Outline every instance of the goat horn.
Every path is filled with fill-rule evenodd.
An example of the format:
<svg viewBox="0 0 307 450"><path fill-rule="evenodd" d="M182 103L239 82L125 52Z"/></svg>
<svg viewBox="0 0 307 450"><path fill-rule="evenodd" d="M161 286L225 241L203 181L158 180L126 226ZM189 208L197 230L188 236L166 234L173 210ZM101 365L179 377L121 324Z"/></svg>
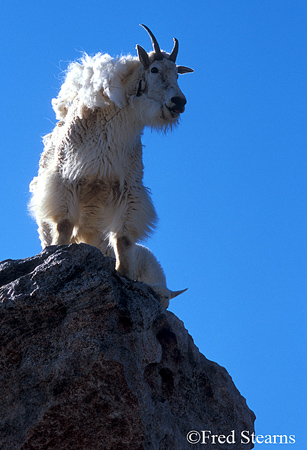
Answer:
<svg viewBox="0 0 307 450"><path fill-rule="evenodd" d="M162 60L163 58L159 45L155 37L151 31L146 25L142 24L140 24L147 32L149 35L151 39L153 47L155 54L155 59L158 60Z"/></svg>
<svg viewBox="0 0 307 450"><path fill-rule="evenodd" d="M183 293L188 290L187 289L186 287L186 289L177 291L173 291L169 290L170 294L170 299L174 298Z"/></svg>
<svg viewBox="0 0 307 450"><path fill-rule="evenodd" d="M179 46L178 40L175 38L173 38L174 42L174 46L171 53L169 57L169 61L170 60L175 63L176 61L177 56L178 52Z"/></svg>

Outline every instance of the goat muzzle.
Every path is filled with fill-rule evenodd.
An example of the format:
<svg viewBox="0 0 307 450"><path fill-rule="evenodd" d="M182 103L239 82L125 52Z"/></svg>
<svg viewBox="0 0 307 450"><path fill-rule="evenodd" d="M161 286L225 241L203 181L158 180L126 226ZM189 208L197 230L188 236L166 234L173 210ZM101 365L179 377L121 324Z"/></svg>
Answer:
<svg viewBox="0 0 307 450"><path fill-rule="evenodd" d="M171 98L172 103L173 103L172 107L168 108L172 111L179 114L184 112L187 101L185 97L175 96Z"/></svg>

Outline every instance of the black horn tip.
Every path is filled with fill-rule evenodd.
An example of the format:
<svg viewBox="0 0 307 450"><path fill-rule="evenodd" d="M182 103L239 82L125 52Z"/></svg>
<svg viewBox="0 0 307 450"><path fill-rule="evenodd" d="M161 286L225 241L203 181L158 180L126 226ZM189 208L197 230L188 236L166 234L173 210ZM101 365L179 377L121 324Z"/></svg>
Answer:
<svg viewBox="0 0 307 450"><path fill-rule="evenodd" d="M144 24L138 24L145 29L151 38L154 37L152 31L148 28L150 27L148 27Z"/></svg>
<svg viewBox="0 0 307 450"><path fill-rule="evenodd" d="M152 42L153 48L154 51L157 57L154 59L159 59L161 56L161 51L158 43L157 40L152 32L146 25L142 24L139 25L141 26L146 30L149 35Z"/></svg>

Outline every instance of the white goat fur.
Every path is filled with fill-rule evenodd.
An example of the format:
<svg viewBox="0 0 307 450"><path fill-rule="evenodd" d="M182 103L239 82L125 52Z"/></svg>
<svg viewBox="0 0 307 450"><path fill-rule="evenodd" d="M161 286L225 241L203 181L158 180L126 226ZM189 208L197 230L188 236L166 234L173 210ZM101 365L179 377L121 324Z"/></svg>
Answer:
<svg viewBox="0 0 307 450"><path fill-rule="evenodd" d="M157 260L153 253L146 247L139 244L135 244L135 280L143 282L148 284L153 289L157 292L160 297L161 303L164 308L167 308L169 305L169 300L173 298L186 291L187 289L176 291L172 291L167 288L166 282L166 278L163 270L160 264Z"/></svg>
<svg viewBox="0 0 307 450"><path fill-rule="evenodd" d="M142 184L143 172L141 135L145 126L166 129L177 123L186 101L177 83L177 73L185 73L193 70L175 64L164 51L159 54L164 57L157 60L155 51L148 54L147 64L142 53L143 49L138 46L139 57L125 56L115 59L108 55L99 53L92 57L85 54L81 61L70 64L58 97L52 101L53 108L59 121L53 131L44 138L44 151L41 157L38 176L29 184L32 195L29 208L37 223L42 246L84 242L99 247L106 255L111 245L116 258L116 267L121 275L146 282L146 276L139 273L143 262L136 257L141 252L136 242L146 237L153 229L157 219L148 189ZM154 256L146 248L151 256L145 258L146 262L150 261L162 270ZM164 284L167 290L163 271L163 276L151 284Z"/></svg>

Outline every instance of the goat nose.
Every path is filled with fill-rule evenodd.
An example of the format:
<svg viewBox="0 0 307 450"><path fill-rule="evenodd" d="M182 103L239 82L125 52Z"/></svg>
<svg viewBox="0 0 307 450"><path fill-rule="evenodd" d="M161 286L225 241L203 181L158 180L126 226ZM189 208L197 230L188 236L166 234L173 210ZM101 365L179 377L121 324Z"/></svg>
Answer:
<svg viewBox="0 0 307 450"><path fill-rule="evenodd" d="M171 100L175 105L176 108L181 112L183 112L185 108L184 108L187 102L186 98L185 97L175 96L176 97L172 97Z"/></svg>

